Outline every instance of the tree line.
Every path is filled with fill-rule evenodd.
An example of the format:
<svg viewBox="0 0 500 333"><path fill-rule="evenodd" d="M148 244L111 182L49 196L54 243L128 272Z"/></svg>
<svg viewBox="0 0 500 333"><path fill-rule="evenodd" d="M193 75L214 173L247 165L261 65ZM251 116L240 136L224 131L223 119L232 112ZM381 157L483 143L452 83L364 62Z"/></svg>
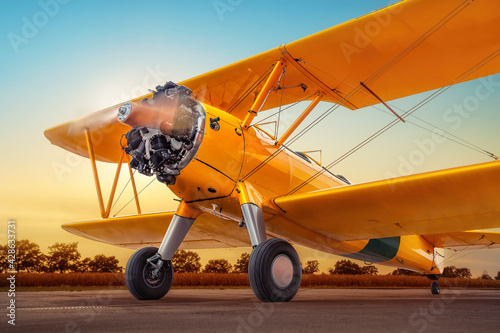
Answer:
<svg viewBox="0 0 500 333"><path fill-rule="evenodd" d="M80 272L95 272L99 273L116 272L123 272L123 267L119 266L119 260L114 256L107 256L103 254L98 254L91 258L87 257L82 259L77 247L79 242L71 243L56 243L48 247L48 254L41 253L40 246L28 240L21 240L16 242L16 254L13 262L18 272L37 273L57 273ZM8 245L0 245L0 255L4 260L0 261L0 272L5 272L9 270L9 261L7 259L8 249Z"/></svg>
<svg viewBox="0 0 500 333"><path fill-rule="evenodd" d="M48 248L48 254L42 253L38 244L26 240L16 242L16 265L17 271L30 273L51 272L67 273L72 272L122 272L123 270L115 256L107 256L100 253L92 258L87 257L82 259L77 247L79 243L56 243ZM248 268L250 257L249 253L243 253L234 266L225 259L210 259L203 268L199 254L193 251L185 250L178 250L172 260L172 265L177 273L248 273ZM373 265L361 266L354 262L344 259L336 262L333 268L328 269L329 274L336 275L379 275L378 269ZM458 268L454 266L448 266L443 269L442 277L459 278L473 278L469 268ZM318 260L310 260L302 268L302 274L313 274L320 272ZM396 275L421 275L421 274L402 269L397 269L389 274ZM0 263L0 272L6 272L8 268L8 261L3 259ZM0 253L3 258L7 258L8 247L0 245ZM480 277L486 279L493 279L486 273ZM497 273L496 280L500 280L500 272Z"/></svg>

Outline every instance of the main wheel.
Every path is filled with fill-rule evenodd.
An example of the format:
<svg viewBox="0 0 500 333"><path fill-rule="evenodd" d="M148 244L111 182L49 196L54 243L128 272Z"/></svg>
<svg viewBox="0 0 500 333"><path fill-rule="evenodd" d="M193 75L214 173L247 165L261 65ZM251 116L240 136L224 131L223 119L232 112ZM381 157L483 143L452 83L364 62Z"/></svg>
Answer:
<svg viewBox="0 0 500 333"><path fill-rule="evenodd" d="M291 300L297 292L300 286L301 276L302 272L299 257L294 248L287 242L277 238L265 240L253 250L250 257L249 268L249 279L251 287L255 294L261 301L268 302L286 302Z"/></svg>
<svg viewBox="0 0 500 333"><path fill-rule="evenodd" d="M436 295L440 293L440 289L439 285L437 281L433 281L435 282L432 282L431 286L431 290L432 294L436 294Z"/></svg>
<svg viewBox="0 0 500 333"><path fill-rule="evenodd" d="M126 285L133 296L140 300L160 299L167 294L171 287L173 280L174 271L170 261L165 261L160 269L155 273L156 268L149 262L146 260L157 254L158 248L154 247L146 247L135 252L130 258L126 266L125 277Z"/></svg>

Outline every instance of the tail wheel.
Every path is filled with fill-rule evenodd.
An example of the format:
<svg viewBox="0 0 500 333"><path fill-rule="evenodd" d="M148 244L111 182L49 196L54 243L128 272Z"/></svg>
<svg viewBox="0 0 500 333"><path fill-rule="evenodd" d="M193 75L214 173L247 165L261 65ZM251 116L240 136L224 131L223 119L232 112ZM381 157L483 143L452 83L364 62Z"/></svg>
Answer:
<svg viewBox="0 0 500 333"><path fill-rule="evenodd" d="M276 238L266 240L257 246L251 253L249 265L249 279L251 287L255 294L261 301L268 302L286 302L291 300L295 295L300 287L301 275L301 266L298 254L288 242Z"/></svg>
<svg viewBox="0 0 500 333"><path fill-rule="evenodd" d="M435 282L432 282L431 286L431 290L432 294L436 294L436 295L440 293L440 289L439 285L437 281L433 281Z"/></svg>
<svg viewBox="0 0 500 333"><path fill-rule="evenodd" d="M158 248L154 247L148 247L139 250L134 253L129 260L126 266L125 275L126 285L133 296L140 300L160 299L167 294L171 287L173 280L174 271L170 261L165 261L159 270L156 268L153 263L146 260L157 254Z"/></svg>

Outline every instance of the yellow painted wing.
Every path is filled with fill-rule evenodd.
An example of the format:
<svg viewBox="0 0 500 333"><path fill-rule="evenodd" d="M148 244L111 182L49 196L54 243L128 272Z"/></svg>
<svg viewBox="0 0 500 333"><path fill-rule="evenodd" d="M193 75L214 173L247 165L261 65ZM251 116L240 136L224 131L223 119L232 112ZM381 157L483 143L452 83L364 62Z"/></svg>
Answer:
<svg viewBox="0 0 500 333"><path fill-rule="evenodd" d="M500 227L500 161L486 163L360 184L276 198L274 203L285 212L285 218L299 226L311 230L338 241L357 240L409 235L445 234L469 230L495 228Z"/></svg>
<svg viewBox="0 0 500 333"><path fill-rule="evenodd" d="M191 89L198 100L230 113L240 119L244 118L275 62L284 56L287 66L284 79L287 87L297 87L284 90L283 97L278 89L270 93L261 111L279 106L281 100L286 104L313 98L313 94L320 90L325 94L323 101L337 103L344 98L343 106L354 109L380 103L374 97L360 88L359 82L363 81L369 88L386 101L446 86L463 73L480 63L480 67L470 70L464 81L482 77L500 72L500 56L484 63L480 62L500 49L500 1L494 0L467 1L459 0L407 0L296 41L179 83ZM129 130L128 126L118 122L116 118L117 105L83 118L46 130L45 135L52 143L81 156L88 156L83 129L88 128L97 144L95 148L96 160L117 163L121 152L119 144L121 135ZM137 101L153 96L148 94L133 100ZM304 91L300 84L305 84L308 88Z"/></svg>
<svg viewBox="0 0 500 333"><path fill-rule="evenodd" d="M136 249L148 246L159 246L164 236L174 214L174 212L157 213L127 216L98 220L69 223L61 227L67 231L82 237L97 241L129 248ZM179 249L202 249L236 247L250 246L250 244L246 230L238 227L236 222L224 220L218 218L216 224L213 215L209 214L204 214L197 218ZM224 233L219 229L219 225L224 231Z"/></svg>
<svg viewBox="0 0 500 333"><path fill-rule="evenodd" d="M246 115L257 93L263 85L262 79L269 75L271 66L282 57L286 59L285 86L292 87L303 83L309 87L305 92L299 87L284 90L283 104L300 101L321 89L326 95L323 100L336 103L342 98L348 96L344 106L353 109L379 103L375 98L360 88L359 82L363 80L378 96L387 101L446 86L462 74L500 49L500 0L465 1L461 0L407 0L293 42L180 83L192 89L199 100L231 113L241 119ZM496 58L464 77L465 81L500 72L500 56ZM270 109L280 105L281 91L275 91L269 95L262 110Z"/></svg>
<svg viewBox="0 0 500 333"><path fill-rule="evenodd" d="M500 248L500 232L482 231L469 231L450 233L443 234L423 235L424 238L435 247L440 247L455 250L471 250Z"/></svg>
<svg viewBox="0 0 500 333"><path fill-rule="evenodd" d="M117 113L121 104L91 114L83 117L54 127L45 131L44 135L51 143L71 152L84 157L89 158L85 134L85 130L88 130L92 141L95 156L97 161L118 163L122 150L120 144L121 136L129 131L131 127L118 121ZM128 155L126 161L128 161Z"/></svg>

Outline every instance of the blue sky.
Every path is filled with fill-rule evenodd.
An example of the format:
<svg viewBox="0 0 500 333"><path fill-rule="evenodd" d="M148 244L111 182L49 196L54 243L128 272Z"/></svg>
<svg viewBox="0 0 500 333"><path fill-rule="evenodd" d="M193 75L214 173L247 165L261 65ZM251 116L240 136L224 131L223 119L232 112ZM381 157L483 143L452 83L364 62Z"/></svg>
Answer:
<svg viewBox="0 0 500 333"><path fill-rule="evenodd" d="M3 1L3 9L0 15L0 29L2 37L0 43L0 69L4 79L0 81L0 91L9 108L20 106L19 102L7 97L26 90L44 106L53 105L54 91L59 96L77 103L82 109L86 106L78 100L78 91L84 91L94 98L102 94L114 100L121 95L110 96L116 91L130 90L126 83L142 81L146 66L157 67L168 73L169 80L179 81L297 39L384 6L388 1L312 1L306 6L304 2L294 1L269 2L259 1L192 1L188 2L172 1L86 1L70 0L61 5L57 0L19 1ZM89 104L96 107L105 107L107 100L103 100L101 104ZM26 116L29 108L24 107L22 113ZM223 2L227 7L217 10ZM12 114L8 112L7 117L11 120Z"/></svg>
<svg viewBox="0 0 500 333"><path fill-rule="evenodd" d="M0 194L1 219L15 217L26 226L20 234L29 237L41 234L39 241L43 248L62 238L79 242L82 249L90 254L95 243L67 235L58 227L64 222L96 218L98 214L88 165L83 161L66 174L62 183L54 171L54 163L67 163L67 153L50 145L42 133L47 128L145 93L147 89L169 80L180 81L298 39L397 2L385 0L277 1L224 0L216 1L111 1L55 0L25 1L3 0L0 15L0 94L3 106L0 139L5 145L3 155L10 161L0 166L6 192ZM357 182L381 178L388 172L395 173L416 146L415 141L427 139L430 134L417 128L399 126L339 166L336 171ZM323 160L326 165L393 118L372 108L356 112L340 110L294 148L304 150L323 149ZM500 153L500 137L498 133L500 94L496 93L460 124L460 128L454 133L496 153ZM413 171L419 172L488 161L484 156L449 142L436 146L436 152ZM464 99L480 82L456 86L416 115L453 132L452 124L443 121L442 114ZM418 96L393 102L402 109L415 104L424 97ZM499 263L488 258L486 265L492 273ZM152 209L174 209L173 204L152 207ZM117 251L124 259L130 252ZM115 247L107 247L108 253L115 251ZM493 78L500 82L498 75Z"/></svg>

